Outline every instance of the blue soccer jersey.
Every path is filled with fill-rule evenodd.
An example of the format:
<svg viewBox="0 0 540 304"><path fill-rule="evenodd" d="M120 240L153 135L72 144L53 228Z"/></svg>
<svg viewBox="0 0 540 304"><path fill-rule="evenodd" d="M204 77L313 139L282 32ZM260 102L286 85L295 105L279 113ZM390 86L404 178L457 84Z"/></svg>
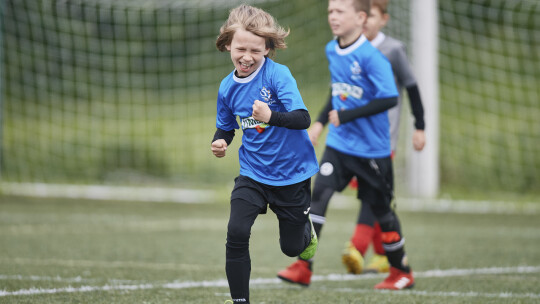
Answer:
<svg viewBox="0 0 540 304"><path fill-rule="evenodd" d="M333 109L338 111L351 109L363 106L372 100L394 97L398 95L391 66L387 59L362 35L355 43L346 48L340 48L336 39L327 44L326 51L331 76L332 102ZM388 115L385 111L380 113L366 117L359 118L336 127L330 123L326 145L346 154L366 158L378 158L390 156L391 152Z"/></svg>
<svg viewBox="0 0 540 304"><path fill-rule="evenodd" d="M236 117L239 117L243 131L242 142L239 152L240 174L251 178L262 183L275 186L291 185L308 179L318 172L318 164L314 150L306 130L296 130L272 126L256 120L252 117L252 107L255 100L266 102L271 110L281 112L288 112L296 110L307 110L301 97L295 80L287 67L266 58L261 67L246 78L239 78L234 75L234 71L222 80L218 93L216 127L228 131L239 128Z"/></svg>

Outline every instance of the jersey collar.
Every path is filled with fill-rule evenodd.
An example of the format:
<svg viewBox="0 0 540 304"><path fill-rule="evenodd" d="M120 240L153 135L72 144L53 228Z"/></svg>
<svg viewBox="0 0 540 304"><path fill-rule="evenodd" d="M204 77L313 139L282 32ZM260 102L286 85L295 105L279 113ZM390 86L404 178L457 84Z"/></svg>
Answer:
<svg viewBox="0 0 540 304"><path fill-rule="evenodd" d="M371 43L374 47L378 48L381 43L383 42L386 37L385 33L379 32L375 38L371 41Z"/></svg>
<svg viewBox="0 0 540 304"><path fill-rule="evenodd" d="M356 42L355 42L351 45L343 49L339 47L339 43L336 43L335 49L337 54L340 55L346 55L352 52L362 45L366 40L367 42L367 38L362 34L357 40Z"/></svg>

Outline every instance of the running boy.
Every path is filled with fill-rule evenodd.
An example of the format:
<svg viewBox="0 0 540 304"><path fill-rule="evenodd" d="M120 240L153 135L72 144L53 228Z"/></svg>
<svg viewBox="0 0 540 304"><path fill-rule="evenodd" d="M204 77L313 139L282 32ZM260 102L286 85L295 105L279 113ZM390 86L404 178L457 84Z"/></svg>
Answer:
<svg viewBox="0 0 540 304"><path fill-rule="evenodd" d="M390 206L393 196L393 171L391 157L390 136L387 110L396 105L398 94L389 61L369 43L363 33L363 28L370 10L370 0L329 0L328 19L332 32L337 38L327 44L326 51L331 78L331 110L324 110L323 113L328 113L329 129L326 141L326 147L321 163L320 171L315 180L312 202L310 211L316 232L320 232L325 220L325 214L330 199L335 191L342 191L348 184L352 177L356 176L359 184L357 197L371 206L374 214L382 229L383 244L391 267L389 276L382 282L376 285L375 289L398 289L409 288L414 285L414 279L405 254L403 239L398 218ZM290 282L309 285L312 273L312 260L301 258L284 270L278 273L278 277ZM317 121L312 127L310 136L316 140L322 131L324 124Z"/></svg>
<svg viewBox="0 0 540 304"><path fill-rule="evenodd" d="M385 35L381 30L387 23L390 17L387 12L388 0L372 0L372 5L369 17L364 27L364 36L387 57L391 64L399 94L398 105L388 110L390 125L392 154L394 158L397 146L399 131L400 117L402 106L401 100L403 88L406 88L409 97L412 113L415 119L412 141L414 149L418 151L422 150L425 144L423 108L418 86L407 57L404 44L400 41ZM364 272L388 272L389 266L382 244L380 227L376 221L369 204L362 202L361 208L356 227L350 243L345 249L342 259L349 272L358 274L362 272L363 266L363 259L370 244L372 244L375 254L365 268Z"/></svg>
<svg viewBox="0 0 540 304"><path fill-rule="evenodd" d="M286 48L285 38L290 34L277 24L271 15L260 9L245 5L241 5L231 11L227 21L222 25L216 44L218 50L230 53L235 70L222 80L218 93L217 106L216 131L210 148L216 157L224 157L239 125L235 119L238 115L243 130L242 143L239 149L240 174L235 180L235 185L231 195L229 221L227 231L226 254L226 273L233 302L249 303L249 283L251 267L249 248L251 228L258 214L266 213L267 205L276 214L279 221L280 245L283 253L292 257L299 256L306 259L312 258L317 248L317 237L308 215L311 198L311 177L319 171L314 149L306 131L311 121L294 79L288 68L273 61L269 57L278 49Z"/></svg>

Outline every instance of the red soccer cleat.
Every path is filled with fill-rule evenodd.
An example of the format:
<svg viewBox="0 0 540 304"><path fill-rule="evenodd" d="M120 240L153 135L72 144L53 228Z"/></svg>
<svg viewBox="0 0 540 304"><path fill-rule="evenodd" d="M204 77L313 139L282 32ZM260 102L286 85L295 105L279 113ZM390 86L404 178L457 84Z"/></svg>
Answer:
<svg viewBox="0 0 540 304"><path fill-rule="evenodd" d="M394 267L390 267L390 275L382 282L374 286L375 289L379 289L400 290L406 288L412 288L414 285L414 279L412 275L412 270L409 274Z"/></svg>
<svg viewBox="0 0 540 304"><path fill-rule="evenodd" d="M287 282L299 284L303 286L309 286L311 280L312 272L309 268L309 262L302 260L298 260L293 263L288 267L282 271L278 272L277 277Z"/></svg>

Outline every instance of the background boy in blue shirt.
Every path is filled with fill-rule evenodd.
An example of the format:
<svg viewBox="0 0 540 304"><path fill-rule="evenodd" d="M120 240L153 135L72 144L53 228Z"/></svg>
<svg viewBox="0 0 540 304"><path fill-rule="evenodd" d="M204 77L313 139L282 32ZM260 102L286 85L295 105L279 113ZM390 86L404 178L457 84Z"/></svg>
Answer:
<svg viewBox="0 0 540 304"><path fill-rule="evenodd" d="M382 282L376 285L375 289L398 289L409 288L414 285L414 279L405 254L403 238L398 217L391 208L393 197L393 173L388 115L387 110L396 105L398 94L389 62L376 48L372 46L363 34L363 28L370 10L370 0L330 0L328 8L328 21L331 29L336 38L325 45L331 79L331 104L321 115L327 115L330 123L326 143L326 148L320 164L320 171L315 180L310 214L317 233L320 231L325 221L325 215L329 200L335 191L342 191L354 175L358 181L358 198L363 202L368 203L381 227L383 243L390 265L390 275ZM300 257L296 262L278 273L278 277L290 282L309 285L312 273L312 260ZM325 124L316 121L310 130L310 136L315 143L322 131Z"/></svg>
<svg viewBox="0 0 540 304"><path fill-rule="evenodd" d="M423 105L415 76L409 63L406 52L405 45L400 41L384 34L381 30L387 23L390 17L387 10L389 0L372 0L370 15L364 27L364 36L390 61L399 95L397 105L388 111L390 126L392 157L395 157L399 134L400 117L402 106L402 93L405 88L407 91L414 120L414 130L412 138L412 145L415 150L420 151L424 148L425 142L424 130L425 126ZM384 252L381 239L381 230L372 212L369 204L363 202L353 236L351 238L351 244L348 245L343 254L343 261L348 271L357 274L363 272L389 272L389 265ZM363 259L370 244L372 244L375 253L365 268ZM354 187L354 181L350 184Z"/></svg>

